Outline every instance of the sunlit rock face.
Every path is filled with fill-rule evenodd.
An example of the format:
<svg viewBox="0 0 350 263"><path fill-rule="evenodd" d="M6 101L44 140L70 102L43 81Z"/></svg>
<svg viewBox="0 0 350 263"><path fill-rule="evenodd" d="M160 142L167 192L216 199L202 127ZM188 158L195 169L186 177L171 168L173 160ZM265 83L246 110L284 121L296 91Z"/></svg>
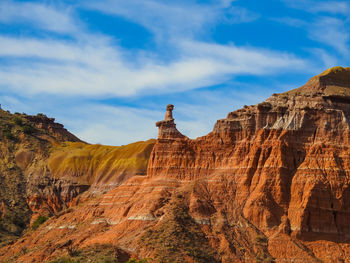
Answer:
<svg viewBox="0 0 350 263"><path fill-rule="evenodd" d="M216 213L241 213L247 219L266 234L271 235L277 231L283 231L298 239L308 241L322 239L343 242L350 239L350 228L347 220L350 216L350 191L349 187L350 171L350 134L349 129L350 121L350 69L333 68L313 78L302 87L282 94L274 94L264 102L229 113L225 119L218 120L212 132L205 136L192 140L186 137L174 136L160 137L153 150L148 168L148 176L153 177L161 176L183 180L207 180L209 187L222 187L222 183L228 181L234 185L234 191L213 191L212 199L218 201L211 204ZM231 200L232 206L222 204L222 200ZM215 183L212 178L216 178Z"/></svg>

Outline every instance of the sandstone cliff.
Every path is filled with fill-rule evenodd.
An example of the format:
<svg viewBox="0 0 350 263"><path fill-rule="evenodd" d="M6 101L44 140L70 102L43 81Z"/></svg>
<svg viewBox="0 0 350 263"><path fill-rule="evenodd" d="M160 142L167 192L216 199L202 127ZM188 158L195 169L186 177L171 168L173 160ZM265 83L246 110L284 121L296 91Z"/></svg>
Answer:
<svg viewBox="0 0 350 263"><path fill-rule="evenodd" d="M119 249L124 253L142 258L149 257L158 262L350 262L350 228L347 222L350 217L350 149L350 68L337 67L328 70L312 79L302 87L282 94L274 94L264 102L229 113L225 119L218 120L212 132L205 136L192 140L181 134L177 129L171 113L173 106L168 105L165 119L157 123L159 135L148 161L147 175L135 175L117 184L109 191L70 209L46 222L35 231L27 233L16 242L0 250L0 259L16 258L19 262L37 262L48 261L67 254L67 244L78 251L84 251L95 244L107 244ZM89 184L100 180L91 179L91 170L85 165L74 164L76 157L61 157L62 149L51 157L49 164L56 178L60 178L62 173L70 176L78 173L80 178ZM95 150L94 146L79 153L87 164L91 163L87 153ZM98 155L97 160L105 160L104 156L108 156L109 152ZM101 167L101 175L110 173ZM116 156L111 154L111 162L116 160Z"/></svg>

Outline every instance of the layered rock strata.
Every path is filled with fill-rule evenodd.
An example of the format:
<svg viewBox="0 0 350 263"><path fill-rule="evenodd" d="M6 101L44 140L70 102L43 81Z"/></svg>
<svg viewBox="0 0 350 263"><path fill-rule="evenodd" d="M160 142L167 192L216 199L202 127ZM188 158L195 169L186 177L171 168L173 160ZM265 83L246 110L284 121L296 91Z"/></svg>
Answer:
<svg viewBox="0 0 350 263"><path fill-rule="evenodd" d="M226 119L218 120L211 134L194 140L179 136L172 138L158 140L151 156L147 174L152 177L163 176L185 180L191 180L219 174L230 177L240 190L234 193L236 208L242 211L245 217L267 233L287 221L291 232L301 238L311 239L315 236L347 241L350 236L350 228L346 222L350 215L350 209L346 204L350 202L349 182L350 176L350 160L349 156L350 136L349 128L350 102L347 95L350 90L350 71L345 69L338 72L329 71L313 78L301 88L281 94L275 94L264 102L229 113Z"/></svg>
<svg viewBox="0 0 350 263"><path fill-rule="evenodd" d="M79 250L97 243L111 244L138 258L152 257L157 262L350 262L350 229L347 222L350 217L350 157L350 135L349 128L350 106L350 70L338 67L329 70L313 78L302 87L282 94L275 94L265 101L230 113L225 119L217 121L212 132L205 136L192 140L183 135L177 129L172 115L173 105L168 105L165 119L157 123L159 136L150 156L146 175L133 176L105 194L72 208L63 215L50 219L35 232L29 233L17 242L0 250L0 260L16 255L24 262L49 261L65 253L64 246L67 242ZM33 248L24 253L20 254L23 248Z"/></svg>

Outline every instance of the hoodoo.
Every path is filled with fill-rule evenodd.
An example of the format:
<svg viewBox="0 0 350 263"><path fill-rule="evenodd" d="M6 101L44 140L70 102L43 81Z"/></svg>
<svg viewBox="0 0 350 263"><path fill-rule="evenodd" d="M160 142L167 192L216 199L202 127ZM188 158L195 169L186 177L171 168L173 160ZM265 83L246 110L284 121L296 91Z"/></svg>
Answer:
<svg viewBox="0 0 350 263"><path fill-rule="evenodd" d="M158 139L168 139L183 138L184 136L177 130L172 113L174 106L175 105L169 104L166 109L165 119L156 123L156 125L159 129L158 134Z"/></svg>

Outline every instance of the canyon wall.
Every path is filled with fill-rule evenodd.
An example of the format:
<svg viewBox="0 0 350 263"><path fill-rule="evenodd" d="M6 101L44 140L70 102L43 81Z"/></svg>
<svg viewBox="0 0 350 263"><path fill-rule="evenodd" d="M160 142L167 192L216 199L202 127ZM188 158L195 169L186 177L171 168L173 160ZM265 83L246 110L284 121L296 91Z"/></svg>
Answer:
<svg viewBox="0 0 350 263"><path fill-rule="evenodd" d="M313 77L306 85L291 91L273 95L264 102L229 113L225 119L218 120L210 134L193 140L178 132L172 113L174 106L168 105L165 119L156 123L159 130L157 142L142 142L133 153L126 156L141 164L142 169L125 177L112 169L110 163L114 163L117 167L129 167L130 161L117 161L124 156L118 150L85 145L80 142L67 144L56 149L47 160L49 169L53 179L75 178L77 183L90 187L81 203L52 217L35 231L27 233L17 241L0 249L0 260L15 258L20 262L46 262L67 254L67 248L83 251L95 244L108 244L133 257L150 258L154 262L350 262L350 228L346 221L350 218L350 129L350 68L335 67ZM98 195L90 196L91 186L96 184ZM115 180L109 180L107 175L114 176ZM145 175L145 162L148 166Z"/></svg>

